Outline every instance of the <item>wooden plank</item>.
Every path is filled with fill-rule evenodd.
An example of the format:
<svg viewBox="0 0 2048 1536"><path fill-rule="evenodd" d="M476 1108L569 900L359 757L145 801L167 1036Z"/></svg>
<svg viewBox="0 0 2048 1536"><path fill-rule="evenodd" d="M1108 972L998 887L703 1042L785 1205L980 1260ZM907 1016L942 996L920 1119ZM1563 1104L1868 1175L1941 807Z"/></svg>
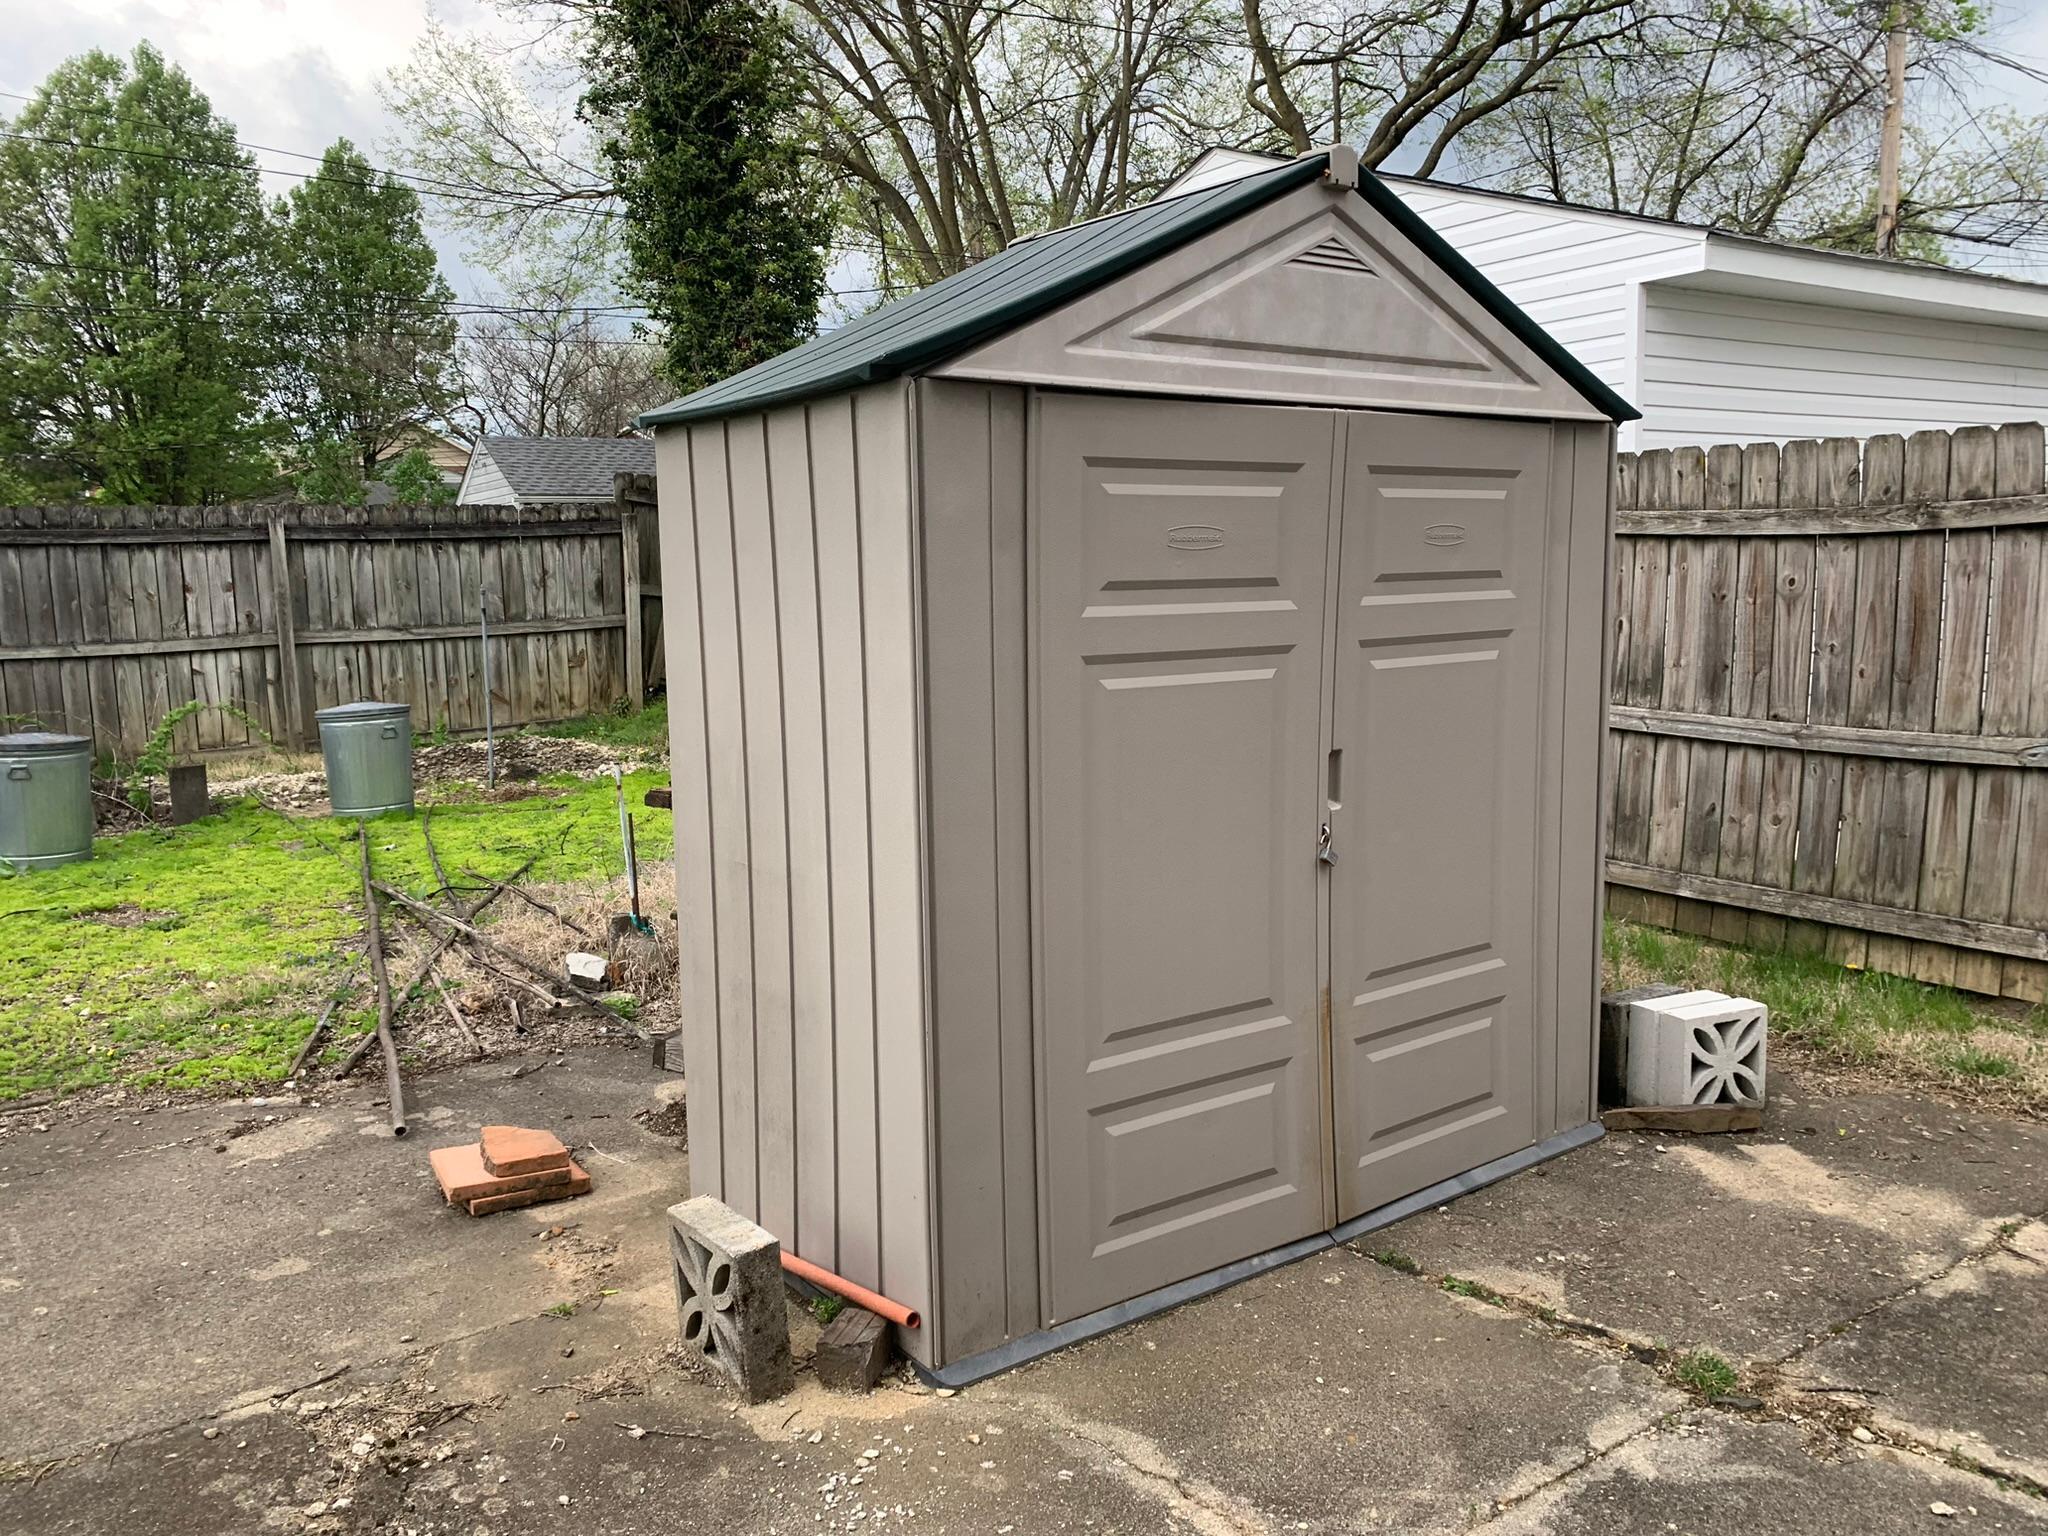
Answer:
<svg viewBox="0 0 2048 1536"><path fill-rule="evenodd" d="M138 640L85 641L47 645L14 647L0 645L0 657L9 660L60 660L69 658L154 657L178 656L216 651L243 651L256 646L274 645L278 639L275 633L265 630L191 637L161 637Z"/></svg>
<svg viewBox="0 0 2048 1536"><path fill-rule="evenodd" d="M1621 512L1616 517L1616 533L1665 535L1860 536L1927 530L1981 529L2048 524L2048 494L1967 501L1890 501L1843 511L1786 507L1763 509Z"/></svg>
<svg viewBox="0 0 2048 1536"><path fill-rule="evenodd" d="M2004 924L1991 924L1864 903L1843 898L1792 891L1610 860L1606 877L1614 884L1696 900L1724 903L1870 933L1976 947L2035 960L2048 960L2048 930Z"/></svg>
<svg viewBox="0 0 2048 1536"><path fill-rule="evenodd" d="M1965 764L2033 769L2048 768L2048 739L2037 737L2003 737L1757 720L1682 711L1640 709L1617 704L1608 711L1611 730L1678 736L1726 743L1919 762Z"/></svg>
<svg viewBox="0 0 2048 1536"><path fill-rule="evenodd" d="M1762 1107L1730 1104L1706 1104L1662 1107L1620 1107L1603 1110L1600 1117L1604 1129L1610 1132L1656 1132L1686 1134L1742 1133L1759 1130L1763 1122Z"/></svg>

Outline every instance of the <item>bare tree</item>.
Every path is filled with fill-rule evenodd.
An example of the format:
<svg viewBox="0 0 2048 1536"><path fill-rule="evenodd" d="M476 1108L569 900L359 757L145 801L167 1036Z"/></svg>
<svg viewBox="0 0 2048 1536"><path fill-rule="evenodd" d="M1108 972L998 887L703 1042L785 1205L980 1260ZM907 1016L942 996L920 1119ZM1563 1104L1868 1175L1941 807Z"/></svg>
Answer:
<svg viewBox="0 0 2048 1536"><path fill-rule="evenodd" d="M553 281L536 283L505 302L500 312L473 322L462 339L466 400L454 415L477 432L538 436L610 436L628 430L635 415L663 402L671 394L660 378L661 349L606 312L585 305L585 293Z"/></svg>
<svg viewBox="0 0 2048 1536"><path fill-rule="evenodd" d="M1460 156L1465 173L1488 184L1577 203L1857 249L1873 248L1878 128L1884 98L1883 41L1893 10L1891 1L1792 10L1755 0L1666 0L1624 48L1603 48L1560 62L1542 91L1519 98L1467 137ZM1932 5L1917 5L1901 247L1903 255L1939 260L1974 247L2021 245L2048 230L2048 142L2043 123L2006 112L1977 113L1968 102L1971 69L1983 56L1966 18L1936 15Z"/></svg>

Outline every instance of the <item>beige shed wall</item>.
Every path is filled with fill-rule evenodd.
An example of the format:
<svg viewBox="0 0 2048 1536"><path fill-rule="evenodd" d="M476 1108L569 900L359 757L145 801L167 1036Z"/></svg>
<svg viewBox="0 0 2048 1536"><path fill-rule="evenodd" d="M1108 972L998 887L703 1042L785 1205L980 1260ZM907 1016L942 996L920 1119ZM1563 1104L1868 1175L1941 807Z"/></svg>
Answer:
<svg viewBox="0 0 2048 1536"><path fill-rule="evenodd" d="M892 384L802 405L657 433L664 587L687 622L667 625L681 954L683 1058L690 1086L692 1192L714 1194L776 1234L788 1250L928 1314L931 1302L920 685L908 385ZM930 1333L903 1330L906 1351L929 1359Z"/></svg>

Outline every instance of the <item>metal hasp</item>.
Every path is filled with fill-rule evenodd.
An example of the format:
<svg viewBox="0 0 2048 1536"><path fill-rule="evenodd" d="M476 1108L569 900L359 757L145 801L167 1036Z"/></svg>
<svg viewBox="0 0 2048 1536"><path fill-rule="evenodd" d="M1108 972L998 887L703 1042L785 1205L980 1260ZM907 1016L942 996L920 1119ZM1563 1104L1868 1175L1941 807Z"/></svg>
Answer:
<svg viewBox="0 0 2048 1536"><path fill-rule="evenodd" d="M91 857L94 826L91 803L91 743L88 737L59 733L33 732L0 736L0 860L17 870L50 867Z"/></svg>
<svg viewBox="0 0 2048 1536"><path fill-rule="evenodd" d="M332 808L335 814L366 816L415 809L410 705L362 701L320 709L316 716Z"/></svg>

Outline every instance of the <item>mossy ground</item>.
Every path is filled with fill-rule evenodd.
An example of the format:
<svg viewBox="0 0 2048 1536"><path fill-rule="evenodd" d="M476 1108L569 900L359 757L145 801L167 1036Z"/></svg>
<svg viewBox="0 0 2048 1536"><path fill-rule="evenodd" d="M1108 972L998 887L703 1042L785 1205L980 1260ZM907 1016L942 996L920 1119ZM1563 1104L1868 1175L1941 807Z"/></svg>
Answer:
<svg viewBox="0 0 2048 1536"><path fill-rule="evenodd" d="M194 824L98 839L93 860L0 881L0 1100L114 1084L138 1088L235 1088L277 1083L357 953L363 923L352 819L289 819L250 800ZM533 881L599 880L618 875L622 866L613 786L602 781L541 784L526 798L499 801L450 790L430 811L434 841L453 882L464 867L503 878L534 854ZM418 818L386 817L368 823L378 877L424 895L434 884ZM668 781L664 770L626 776L642 866L672 855L671 819L640 806L644 789ZM371 1015L358 1008L335 1025L344 1036L365 1026Z"/></svg>

